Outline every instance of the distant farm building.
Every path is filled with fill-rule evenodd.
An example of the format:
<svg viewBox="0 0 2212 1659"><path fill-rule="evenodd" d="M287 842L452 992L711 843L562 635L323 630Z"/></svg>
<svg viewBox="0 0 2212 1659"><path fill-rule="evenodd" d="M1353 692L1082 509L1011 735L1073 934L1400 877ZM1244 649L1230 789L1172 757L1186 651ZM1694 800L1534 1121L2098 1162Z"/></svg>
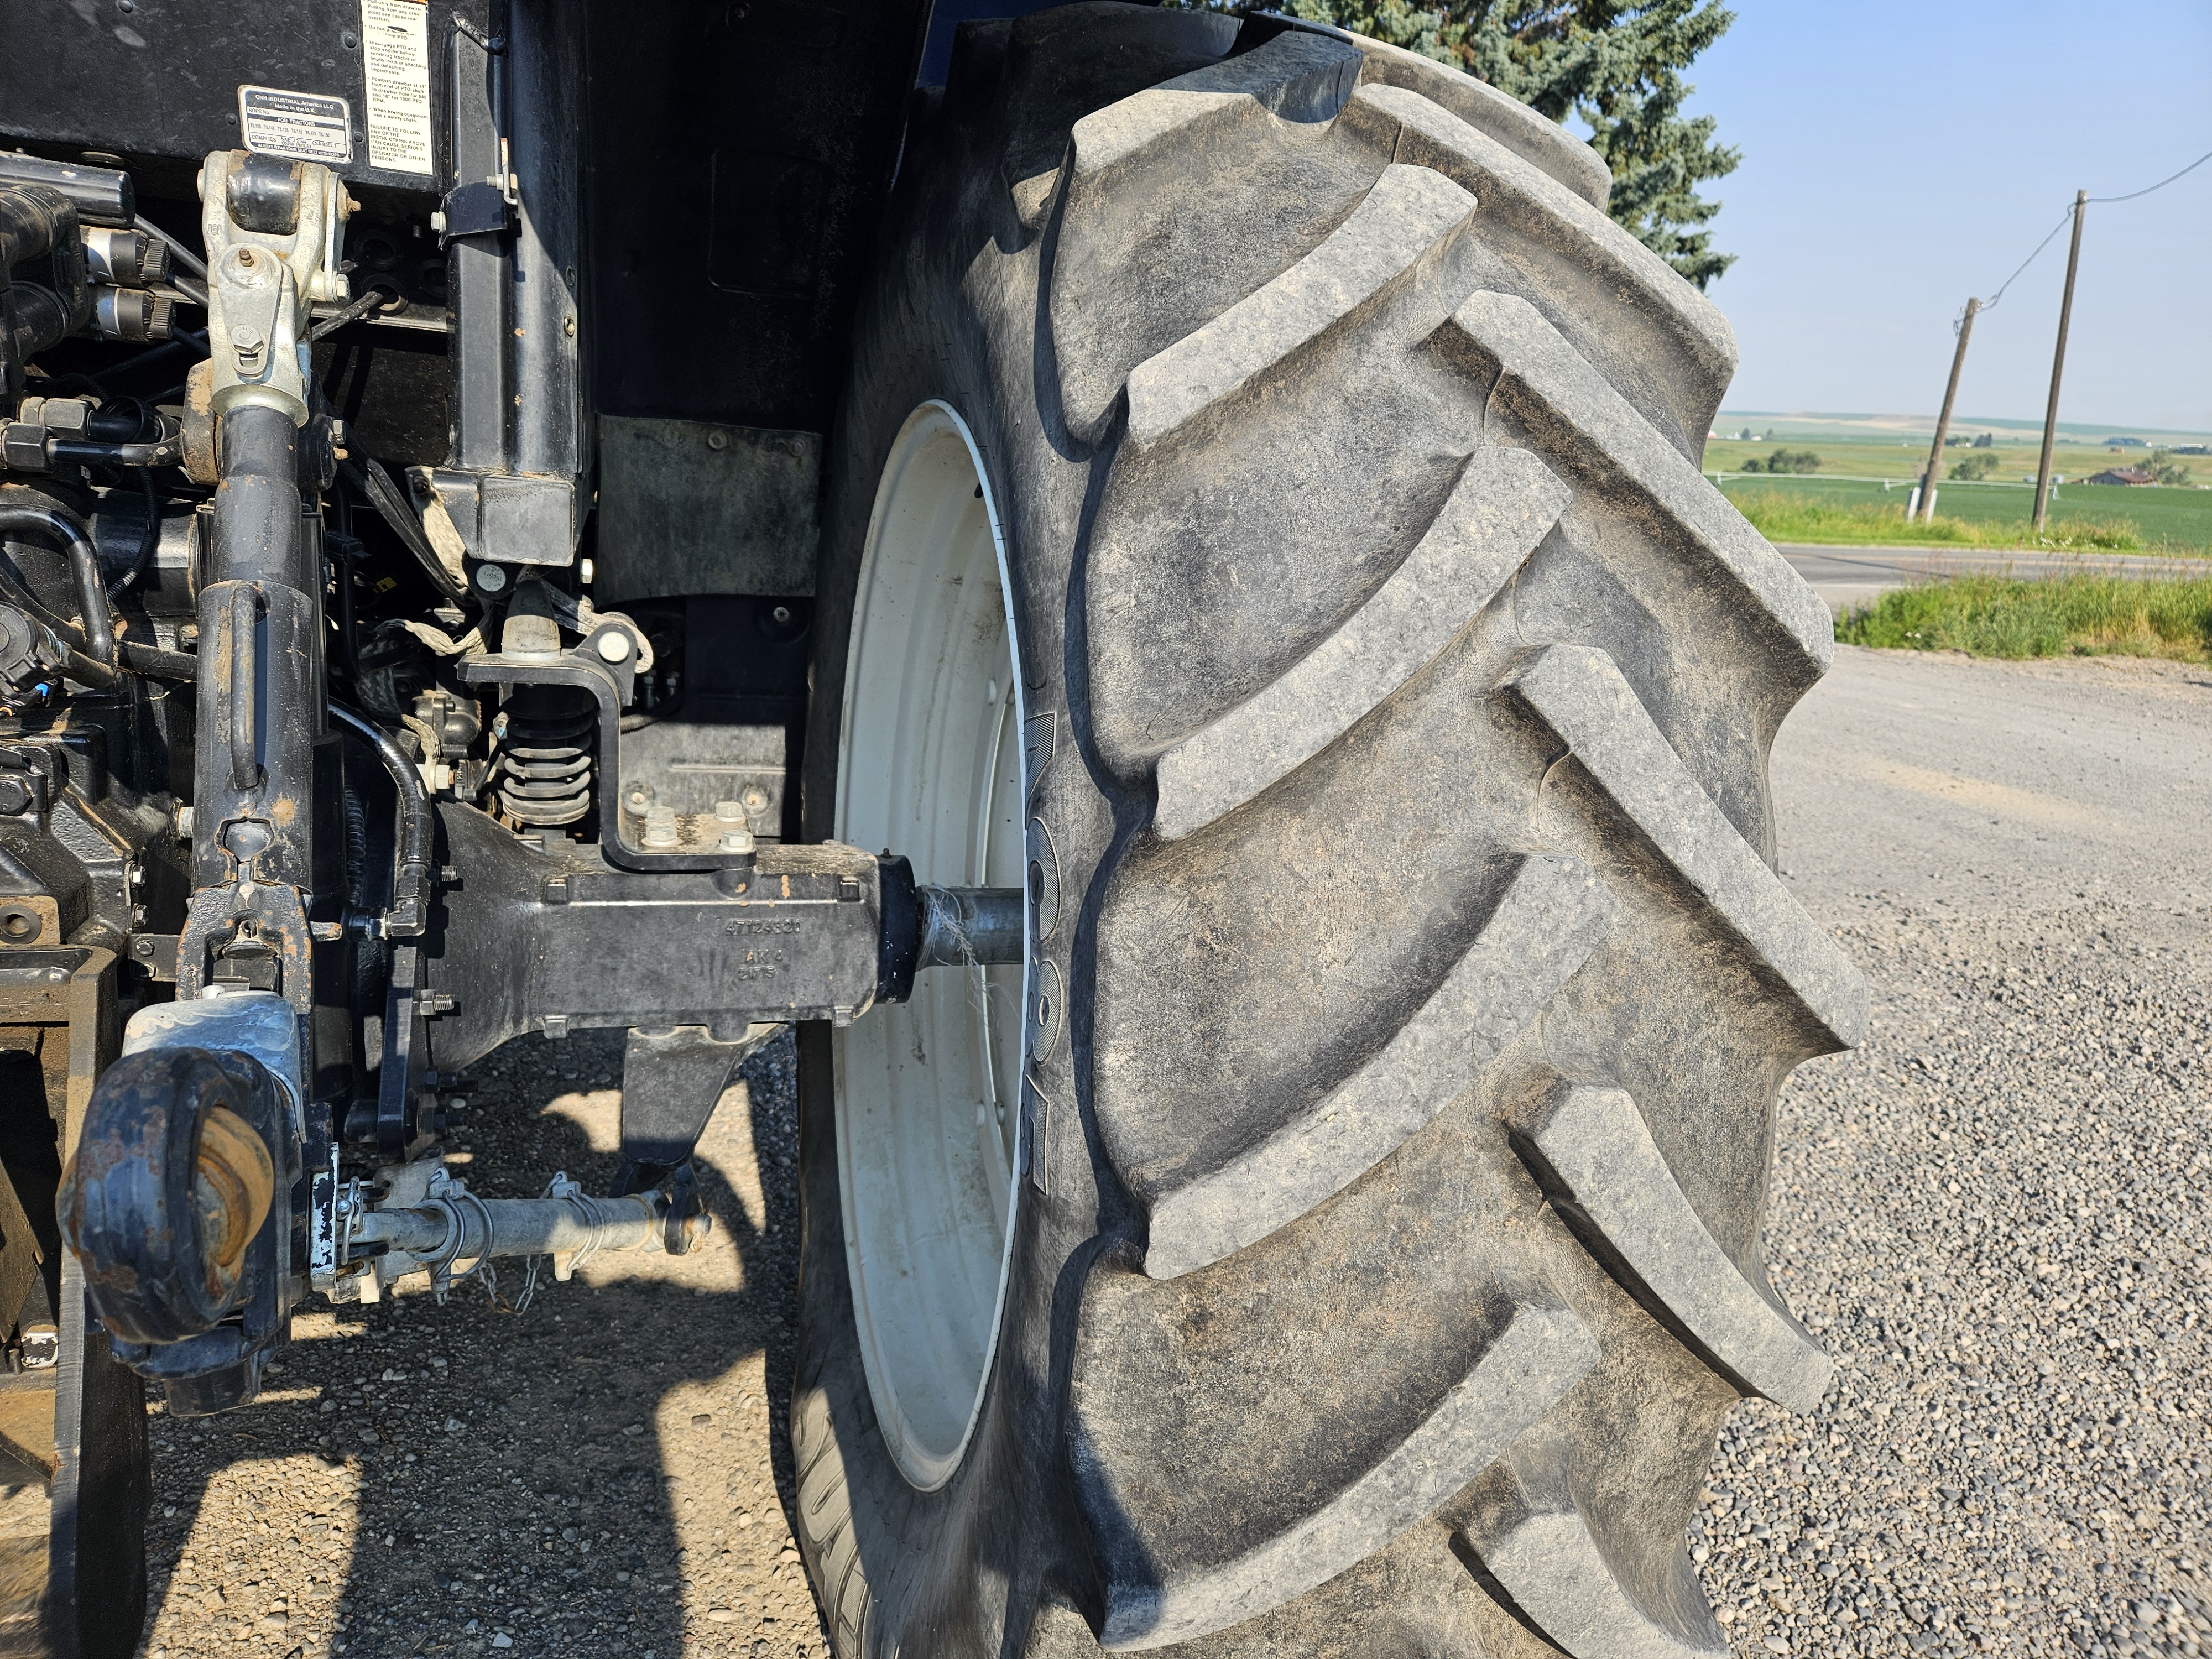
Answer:
<svg viewBox="0 0 2212 1659"><path fill-rule="evenodd" d="M2136 487L2155 485L2159 480L2150 472L2141 468L2120 467L2107 469L2082 481L2089 484L2118 485Z"/></svg>

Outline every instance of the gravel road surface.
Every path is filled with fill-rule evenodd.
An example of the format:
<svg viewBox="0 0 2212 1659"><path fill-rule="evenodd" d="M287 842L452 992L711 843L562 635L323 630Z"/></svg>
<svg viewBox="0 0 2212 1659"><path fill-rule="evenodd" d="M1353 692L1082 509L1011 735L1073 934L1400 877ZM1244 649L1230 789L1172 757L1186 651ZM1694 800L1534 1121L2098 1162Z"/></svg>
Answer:
<svg viewBox="0 0 2212 1659"><path fill-rule="evenodd" d="M1773 768L1789 881L1872 978L1875 1015L1860 1051L1802 1066L1781 1097L1779 1173L1766 1237L1778 1285L1842 1361L1836 1387L1809 1419L1749 1403L1733 1419L1692 1542L1711 1596L1743 1653L2191 1653L2212 1642L2203 1573L2212 1477L2212 1375L2201 1310L2212 1264L2205 1222L2212 976L2203 829L2212 819L2212 672L2177 665L2105 659L2012 665L1839 648L1836 669L1786 724Z"/></svg>
<svg viewBox="0 0 2212 1659"><path fill-rule="evenodd" d="M2192 1654L2212 1641L2204 1552L2212 1548L2212 1376L2202 1302L2212 1270L2205 1194L2212 1158L2212 966L2204 829L2212 820L2212 672L2100 659L2016 666L1850 650L1786 725L1773 767L1789 881L1872 977L1876 1013L1861 1051L1802 1067L1781 1097L1779 1174L1767 1238L1776 1282L1842 1361L1836 1387L1807 1419L1750 1402L1732 1419L1691 1543L1739 1654ZM758 1056L719 1112L703 1152L715 1234L694 1256L601 1262L507 1313L477 1290L307 1316L264 1405L197 1426L155 1415L155 1656L243 1655L787 1656L825 1651L785 1521L792 1488L780 1417L789 1369L793 1131L787 1045ZM516 1044L481 1073L471 1146L487 1192L532 1193L557 1168L596 1182L611 1175L619 1042L594 1036Z"/></svg>

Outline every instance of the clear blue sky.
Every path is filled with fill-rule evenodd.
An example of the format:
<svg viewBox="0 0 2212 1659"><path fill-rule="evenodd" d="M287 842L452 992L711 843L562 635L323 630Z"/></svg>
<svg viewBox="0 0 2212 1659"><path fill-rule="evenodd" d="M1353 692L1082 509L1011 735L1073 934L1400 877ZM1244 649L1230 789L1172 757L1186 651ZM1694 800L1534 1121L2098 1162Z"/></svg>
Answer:
<svg viewBox="0 0 2212 1659"><path fill-rule="evenodd" d="M1736 329L1742 362L1725 406L1743 410L1934 414L1954 338L1949 326L1969 294L1988 296L2064 212L2078 187L2095 197L2142 189L2212 148L2212 6L2204 0L2142 0L2118 9L2022 0L1902 1L1735 0L1735 25L1691 71L1691 112L1717 116L1719 138L1742 149L1739 170L1706 188L1723 201L1716 245L1741 257L1708 290ZM2088 209L2061 410L2062 420L2212 430L2212 161L2142 201ZM2067 248L2063 233L1976 325L1960 397L1962 415L2040 419L2045 403Z"/></svg>

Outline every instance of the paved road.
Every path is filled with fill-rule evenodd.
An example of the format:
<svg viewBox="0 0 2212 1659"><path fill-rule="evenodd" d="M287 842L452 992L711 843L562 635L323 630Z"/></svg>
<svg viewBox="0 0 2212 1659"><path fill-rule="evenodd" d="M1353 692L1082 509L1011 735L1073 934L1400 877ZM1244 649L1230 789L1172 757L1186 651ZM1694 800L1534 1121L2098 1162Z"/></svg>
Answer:
<svg viewBox="0 0 2212 1659"><path fill-rule="evenodd" d="M2150 558L2108 554L1966 551L1930 548L1862 547L1778 544L1778 550L1836 612L1869 604L1883 591L1929 577L1974 574L2049 575L2085 568L2126 575L2202 574L2212 566L2203 561Z"/></svg>
<svg viewBox="0 0 2212 1659"><path fill-rule="evenodd" d="M1783 1091L1767 1249L1778 1284L1839 1359L1838 1385L1808 1418L1749 1402L1731 1420L1692 1534L1694 1559L1741 1659L1856 1654L2181 1654L2212 1642L2197 1565L2212 1538L2212 1356L2200 1311L2212 1279L2211 944L2212 672L2108 659L2008 665L1848 648L1784 726L1772 764L1787 881L1872 979L1876 1013L1860 1051L1804 1066ZM751 1061L702 1147L716 1233L699 1255L596 1263L514 1315L470 1290L441 1310L419 1295L373 1309L313 1307L264 1407L208 1423L150 1419L157 1454L151 1659L504 1653L507 1659L819 1659L824 1648L786 1526L792 1480L779 1429L790 1366L793 1130L787 1048ZM491 1192L521 1192L556 1167L597 1182L611 1174L619 1040L517 1042L483 1070L475 1162Z"/></svg>

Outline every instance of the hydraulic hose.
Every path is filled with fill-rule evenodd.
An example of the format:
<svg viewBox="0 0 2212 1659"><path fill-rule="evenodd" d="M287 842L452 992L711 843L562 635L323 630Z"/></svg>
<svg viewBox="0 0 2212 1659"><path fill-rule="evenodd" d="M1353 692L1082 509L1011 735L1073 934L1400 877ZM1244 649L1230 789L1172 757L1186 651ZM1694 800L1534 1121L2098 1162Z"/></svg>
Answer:
<svg viewBox="0 0 2212 1659"><path fill-rule="evenodd" d="M434 850L435 819L428 793L416 769L390 734L359 714L333 701L329 706L332 716L369 742L391 775L400 798L401 825L396 857L392 905L385 920L387 935L417 936L427 927L430 870Z"/></svg>
<svg viewBox="0 0 2212 1659"><path fill-rule="evenodd" d="M112 672L116 665L116 641L99 556L88 528L73 514L50 503L19 499L0 502L0 531L39 531L64 542L82 617L82 638L87 653Z"/></svg>
<svg viewBox="0 0 2212 1659"><path fill-rule="evenodd" d="M112 685L118 670L96 661L83 653L84 635L77 625L51 612L32 592L0 568L0 592L54 633L71 652L64 672L82 684L100 687ZM149 678L185 683L197 680L198 661L192 655L121 639L116 642L119 669Z"/></svg>
<svg viewBox="0 0 2212 1659"><path fill-rule="evenodd" d="M106 442L64 439L49 440L49 453L53 460L129 467L166 467L182 465L183 449L180 439L145 442Z"/></svg>

